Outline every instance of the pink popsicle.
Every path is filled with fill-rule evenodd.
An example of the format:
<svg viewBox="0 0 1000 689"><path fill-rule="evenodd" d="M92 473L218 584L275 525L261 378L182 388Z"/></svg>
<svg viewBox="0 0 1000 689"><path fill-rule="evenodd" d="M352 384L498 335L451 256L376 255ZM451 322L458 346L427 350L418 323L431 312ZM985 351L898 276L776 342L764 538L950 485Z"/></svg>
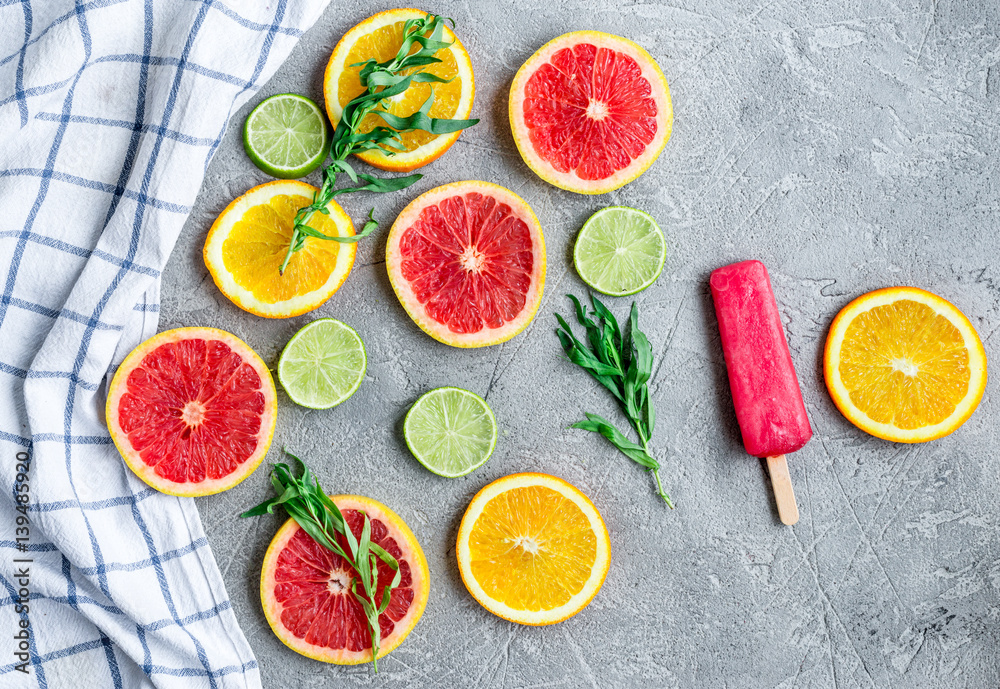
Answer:
<svg viewBox="0 0 1000 689"><path fill-rule="evenodd" d="M800 449L813 436L766 268L760 261L745 261L717 269L712 273L710 281L736 414L746 450L751 455L767 458L781 518L784 523L794 523L798 516L784 455Z"/></svg>

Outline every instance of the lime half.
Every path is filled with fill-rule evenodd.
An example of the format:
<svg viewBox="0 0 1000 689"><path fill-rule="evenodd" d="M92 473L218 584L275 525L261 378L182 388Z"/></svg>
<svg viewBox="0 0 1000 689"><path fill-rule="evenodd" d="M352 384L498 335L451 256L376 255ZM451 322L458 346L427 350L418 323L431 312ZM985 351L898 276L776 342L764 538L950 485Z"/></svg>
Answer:
<svg viewBox="0 0 1000 689"><path fill-rule="evenodd" d="M448 478L463 476L481 466L488 460L496 445L497 429L494 415L484 400L474 393L456 387L442 387L426 393L415 402L405 417L403 432L407 445L417 460L433 473Z"/></svg>
<svg viewBox="0 0 1000 689"><path fill-rule="evenodd" d="M577 238L574 249L574 264L579 275L589 286L601 293L612 296L624 296L634 294L651 285L661 273L665 260L665 241L660 229L649 213L623 206L612 206L597 211L586 221Z"/></svg>
<svg viewBox="0 0 1000 689"><path fill-rule="evenodd" d="M329 145L329 135L326 116L316 103L309 99L295 94L278 94L265 99L250 113L244 125L243 136L245 150L255 165L268 174L278 178L287 179L303 177L320 166L327 156Z"/></svg>
<svg viewBox="0 0 1000 689"><path fill-rule="evenodd" d="M299 405L315 409L327 409L342 403L358 389L365 375L367 358L363 342L354 330L342 322L332 319L319 319L308 324L299 330L286 345L280 357L277 370L278 380L290 398Z"/></svg>

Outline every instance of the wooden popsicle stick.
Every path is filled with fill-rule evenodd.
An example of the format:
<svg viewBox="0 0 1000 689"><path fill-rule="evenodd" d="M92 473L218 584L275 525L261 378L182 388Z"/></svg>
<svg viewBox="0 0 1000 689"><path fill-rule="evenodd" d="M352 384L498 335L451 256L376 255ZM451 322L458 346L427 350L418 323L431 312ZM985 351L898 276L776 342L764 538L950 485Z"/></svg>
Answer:
<svg viewBox="0 0 1000 689"><path fill-rule="evenodd" d="M785 456L779 455L767 458L767 463L779 516L782 522L787 525L795 525L800 517Z"/></svg>

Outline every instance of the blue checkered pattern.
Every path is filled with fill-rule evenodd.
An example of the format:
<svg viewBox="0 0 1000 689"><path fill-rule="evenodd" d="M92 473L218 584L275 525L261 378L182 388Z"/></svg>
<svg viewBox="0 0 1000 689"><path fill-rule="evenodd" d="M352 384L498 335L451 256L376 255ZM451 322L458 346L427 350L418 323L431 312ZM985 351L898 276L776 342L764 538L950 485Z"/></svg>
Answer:
<svg viewBox="0 0 1000 689"><path fill-rule="evenodd" d="M329 0L276 0L238 3L219 0L0 0L0 491L0 607L0 687L259 687L258 666L235 618L193 501L152 492L128 471L107 435L103 410L110 373L131 349L157 330L159 277L232 115L268 79ZM30 623L26 666L16 656L22 619ZM29 470L18 472L18 459L30 458ZM22 513L17 510L20 495L31 496Z"/></svg>

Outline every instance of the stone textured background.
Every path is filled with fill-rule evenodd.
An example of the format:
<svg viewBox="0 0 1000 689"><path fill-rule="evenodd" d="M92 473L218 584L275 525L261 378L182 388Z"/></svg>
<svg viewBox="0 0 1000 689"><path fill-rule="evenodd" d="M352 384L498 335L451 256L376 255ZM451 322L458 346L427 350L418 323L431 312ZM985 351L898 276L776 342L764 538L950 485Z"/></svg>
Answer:
<svg viewBox="0 0 1000 689"><path fill-rule="evenodd" d="M279 392L279 423L270 461L284 444L309 459L329 491L365 493L390 505L408 521L424 547L433 577L430 601L420 625L373 678L368 667L338 668L299 657L276 640L259 609L258 578L263 552L281 520L236 518L271 492L264 468L236 489L198 502L214 551L268 687L974 687L1000 686L1000 560L995 377L975 415L952 437L914 447L883 442L854 429L833 407L821 377L821 351L829 323L843 304L868 290L899 284L920 286L946 297L969 315L994 359L1000 318L998 143L1000 136L1000 6L991 0L697 1L521 0L506 3L426 2L423 8L453 17L475 64L478 91L473 115L483 118L408 192L345 197L344 207L358 222L373 204L384 229L361 246L350 280L322 309L301 318L271 322L240 311L217 292L200 257L209 224L231 199L267 179L242 152L240 129L250 106L236 114L163 280L162 328L211 324L237 333L273 364L289 336L316 316L335 316L356 328L369 348L368 378L350 402L324 413L300 409ZM510 187L532 204L544 227L550 260L544 302L531 328L503 346L467 351L437 344L411 323L391 291L383 264L385 230L410 198L441 183L477 177ZM578 196L547 185L530 172L517 155L507 121L507 88L518 66L547 39L576 29L597 29L631 37L656 57L671 86L676 116L673 137L650 171L627 187L602 197ZM590 213L609 204L634 204L657 217L669 242L666 266L657 284L636 297L659 364L651 386L659 417L653 445L664 464L663 479L679 506L671 513L653 496L649 477L597 437L565 428L588 410L615 417L611 398L559 355L553 311L569 311L565 293L585 291L569 260L573 237ZM495 478L526 469L562 475L593 498L611 531L614 558L605 586L586 611L558 626L528 629L491 616L467 594L458 576L453 546L460 517L475 491ZM814 440L789 460L803 518L793 529L778 523L764 467L742 451L706 281L713 267L757 257L769 267L815 432ZM469 477L447 481L428 473L409 454L401 438L402 415L422 391L455 384L488 396L502 433L493 459ZM334 44L350 26L392 3L336 0L260 96L292 90L322 100L322 71ZM611 303L624 314L629 299Z"/></svg>

